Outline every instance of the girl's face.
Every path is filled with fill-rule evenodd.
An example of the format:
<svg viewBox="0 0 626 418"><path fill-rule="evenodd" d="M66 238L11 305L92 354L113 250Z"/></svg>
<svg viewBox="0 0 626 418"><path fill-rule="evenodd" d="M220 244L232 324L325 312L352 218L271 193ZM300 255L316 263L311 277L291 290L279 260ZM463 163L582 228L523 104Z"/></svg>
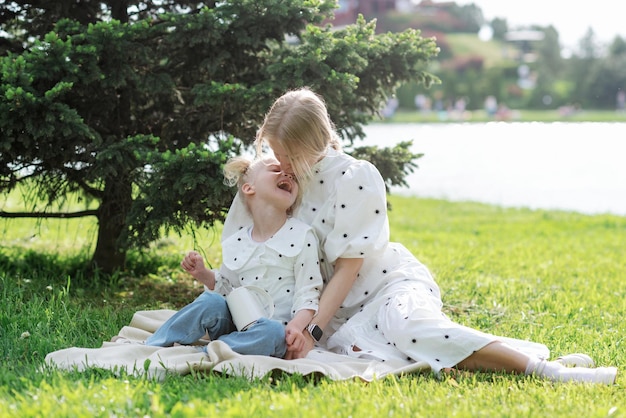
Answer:
<svg viewBox="0 0 626 418"><path fill-rule="evenodd" d="M250 185L254 190L254 193L258 196L281 205L287 210L295 203L298 196L298 184L292 175L288 174L281 169L281 166L277 160L273 158L267 158L254 170L253 179Z"/></svg>

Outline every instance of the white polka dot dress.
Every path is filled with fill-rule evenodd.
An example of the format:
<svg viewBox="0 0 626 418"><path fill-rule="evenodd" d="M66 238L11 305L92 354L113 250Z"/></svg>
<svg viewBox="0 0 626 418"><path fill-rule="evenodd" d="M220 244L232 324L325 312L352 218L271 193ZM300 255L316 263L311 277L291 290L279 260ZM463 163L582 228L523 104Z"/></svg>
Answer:
<svg viewBox="0 0 626 418"><path fill-rule="evenodd" d="M330 336L326 342L327 348L333 351L357 357L410 362L426 361L436 373L443 367L452 367L479 349L496 340L505 341L530 354L544 358L549 355L548 349L540 344L490 335L452 322L443 312L440 291L429 270L421 263L401 244L389 242L389 232L385 186L379 171L369 162L357 160L343 153L330 149L328 153L314 168L314 176L305 187L302 201L295 216L313 227L319 240L321 253L320 263L324 280L332 279L333 265L338 258L363 258L364 262L358 277L346 299L325 331ZM224 237L232 233L248 217L236 198L225 222Z"/></svg>

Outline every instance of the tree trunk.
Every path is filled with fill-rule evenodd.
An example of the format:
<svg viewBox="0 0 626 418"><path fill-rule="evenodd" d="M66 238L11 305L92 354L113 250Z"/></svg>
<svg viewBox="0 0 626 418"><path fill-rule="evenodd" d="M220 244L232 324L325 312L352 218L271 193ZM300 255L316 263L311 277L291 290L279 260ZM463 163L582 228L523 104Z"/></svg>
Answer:
<svg viewBox="0 0 626 418"><path fill-rule="evenodd" d="M120 239L126 225L126 219L132 204L132 189L131 182L124 176L105 179L105 187L98 215L98 235L96 247L92 260L92 267L106 273L112 273L125 268L126 250L121 244ZM126 137L124 129L130 125L130 102L129 97L124 90L118 91L119 99L117 115L119 119L116 125L119 137ZM128 0L110 2L112 18L124 23L128 23Z"/></svg>
<svg viewBox="0 0 626 418"><path fill-rule="evenodd" d="M117 179L113 180L109 179L106 183L101 204L98 210L98 234L96 248L92 260L93 267L105 273L112 273L125 267L126 251L121 244L119 239L126 226L126 218L129 212L132 202L131 187L130 182Z"/></svg>

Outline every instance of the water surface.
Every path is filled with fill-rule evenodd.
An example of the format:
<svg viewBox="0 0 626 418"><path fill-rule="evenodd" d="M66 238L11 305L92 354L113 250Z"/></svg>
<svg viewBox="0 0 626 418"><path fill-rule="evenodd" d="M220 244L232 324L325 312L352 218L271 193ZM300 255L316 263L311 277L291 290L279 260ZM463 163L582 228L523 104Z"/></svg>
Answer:
<svg viewBox="0 0 626 418"><path fill-rule="evenodd" d="M516 123L493 122L482 124L470 123L448 124L373 124L365 127L366 137L364 143L382 146L405 140L413 140L413 152L426 154L418 162L419 168L407 178L410 188L394 188L391 193L445 199L453 201L475 201L509 207L527 207L533 209L559 209L591 214L610 213L626 216L626 123Z"/></svg>

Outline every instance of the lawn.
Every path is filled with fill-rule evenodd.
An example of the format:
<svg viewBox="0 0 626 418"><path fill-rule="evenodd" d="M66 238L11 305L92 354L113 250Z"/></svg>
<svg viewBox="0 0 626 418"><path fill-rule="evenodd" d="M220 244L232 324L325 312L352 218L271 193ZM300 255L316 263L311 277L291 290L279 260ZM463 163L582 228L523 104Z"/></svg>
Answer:
<svg viewBox="0 0 626 418"><path fill-rule="evenodd" d="M200 373L168 377L163 381L128 376L122 371L61 372L42 365L46 353L71 346L97 347L129 322L133 312L140 309L177 308L188 302L202 289L177 267L183 252L194 247L203 251L215 266L220 258L218 231L201 232L202 240L196 243L191 235L166 237L146 251L131 254L128 271L112 277L86 277L81 267L92 249L94 228L92 219L35 222L10 220L1 224L4 239L0 251L0 417L222 416L315 417L339 416L466 417L585 417L626 416L625 374L620 374L616 385L555 384L534 378L493 373L462 374L438 379L429 373L386 378L369 383L277 374L254 380ZM496 334L545 342L556 356L573 352L588 352L599 365L613 365L625 370L626 298L624 251L626 247L626 217L509 208L466 202L454 202L393 196L390 216L392 239L403 243L431 268L442 289L446 312L459 322Z"/></svg>

